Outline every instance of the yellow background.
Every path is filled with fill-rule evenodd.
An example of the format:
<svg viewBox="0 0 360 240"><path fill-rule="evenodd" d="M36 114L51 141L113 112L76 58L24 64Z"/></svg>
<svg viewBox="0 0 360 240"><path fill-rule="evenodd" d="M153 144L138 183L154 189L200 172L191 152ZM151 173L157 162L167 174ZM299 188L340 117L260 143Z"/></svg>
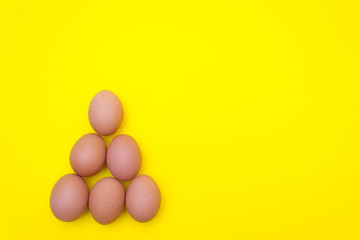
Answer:
<svg viewBox="0 0 360 240"><path fill-rule="evenodd" d="M0 238L77 239L330 239L360 239L360 60L360 7L358 1L280 1L0 1L0 108L1 145ZM96 223L88 211L77 221L70 223L59 222L51 213L49 203L51 188L62 175L72 172L69 162L70 150L77 139L92 130L87 118L87 109L92 97L103 88L113 90L122 101L125 113L123 123L117 133L128 133L138 141L143 155L142 173L148 174L156 180L162 192L162 206L156 218L145 224L135 222L125 211L114 224L103 226ZM105 168L101 173L87 181L90 187L102 177L110 174Z"/></svg>

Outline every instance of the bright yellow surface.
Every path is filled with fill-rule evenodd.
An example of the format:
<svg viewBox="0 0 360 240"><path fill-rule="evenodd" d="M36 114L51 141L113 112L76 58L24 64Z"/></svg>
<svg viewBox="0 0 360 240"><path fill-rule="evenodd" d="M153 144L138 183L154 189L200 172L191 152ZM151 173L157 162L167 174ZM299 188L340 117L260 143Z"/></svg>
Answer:
<svg viewBox="0 0 360 240"><path fill-rule="evenodd" d="M2 0L0 4L0 73L1 141L0 238L37 239L293 239L360 239L360 7L358 1L145 1L16 1ZM92 131L87 118L87 109L92 97L103 88L113 90L123 102L125 117L118 133L128 133L138 141L143 155L142 173L149 174L157 181L162 193L162 206L156 218L145 224L135 222L126 211L114 224L103 226L96 223L88 211L76 222L62 223L52 215L49 205L50 191L61 175L72 172L69 162L70 151L77 138ZM107 169L87 181L90 187L103 176L110 175ZM113 136L105 138L108 144Z"/></svg>

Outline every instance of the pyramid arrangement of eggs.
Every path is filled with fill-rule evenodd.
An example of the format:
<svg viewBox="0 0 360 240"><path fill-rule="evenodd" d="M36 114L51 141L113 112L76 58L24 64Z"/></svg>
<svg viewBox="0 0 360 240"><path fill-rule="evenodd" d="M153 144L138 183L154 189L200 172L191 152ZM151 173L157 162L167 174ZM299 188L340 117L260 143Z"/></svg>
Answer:
<svg viewBox="0 0 360 240"><path fill-rule="evenodd" d="M76 142L71 151L70 156L70 164L75 173L65 175L58 180L52 190L50 198L50 206L54 216L60 220L68 222L73 221L79 218L88 206L91 214L96 221L101 224L108 224L115 221L120 215L125 205L131 217L140 222L145 222L151 220L157 213L159 209L161 200L160 192L156 183L150 176L144 175L137 175L141 167L141 153L137 142L130 136L125 134L121 134L114 137L107 149L105 142L101 135L106 136L110 135L116 132L120 125L123 117L123 107L118 97L112 91L104 90L95 95L90 104L88 113L90 124L96 133L89 133L84 135ZM86 183L83 177L89 177L94 175L100 171L104 166L105 162L113 177L106 177L99 180L92 188L90 192ZM122 183L118 180L125 181L131 180L130 184L126 193Z"/></svg>

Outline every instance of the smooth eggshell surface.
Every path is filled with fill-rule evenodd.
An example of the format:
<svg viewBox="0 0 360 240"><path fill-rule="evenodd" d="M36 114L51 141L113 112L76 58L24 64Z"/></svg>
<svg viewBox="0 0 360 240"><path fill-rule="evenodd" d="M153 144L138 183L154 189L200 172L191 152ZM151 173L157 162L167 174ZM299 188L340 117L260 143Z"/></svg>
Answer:
<svg viewBox="0 0 360 240"><path fill-rule="evenodd" d="M50 206L53 213L55 217L62 221L69 222L75 220L80 217L85 210L87 206L88 202L88 193L89 195L88 187L84 179L79 176L75 174L69 174L62 177L57 181L52 190L50 198Z"/></svg>
<svg viewBox="0 0 360 240"><path fill-rule="evenodd" d="M99 180L93 187L90 192L89 201L89 206L90 212L93 217L98 223L103 224L108 224L114 221L119 217L124 206L125 196L125 191L123 185L116 179L112 177L107 177Z"/></svg>
<svg viewBox="0 0 360 240"><path fill-rule="evenodd" d="M103 90L96 94L91 101L89 106L88 115L90 123L92 127L98 134L103 135L110 135L114 133L119 127L123 117L123 108L121 103L118 97L112 92L108 90Z"/></svg>
<svg viewBox="0 0 360 240"><path fill-rule="evenodd" d="M155 181L150 177L146 175L139 175L131 182L128 188L126 195L126 206L127 210L131 216L131 217L140 222L146 222L152 219L157 213L160 207L161 200L161 196L160 191Z"/></svg>
<svg viewBox="0 0 360 240"><path fill-rule="evenodd" d="M141 153L138 145L134 139L128 135L122 134L117 136L113 139L109 145L107 153L107 165L110 171L115 178L125 181L134 178L138 173L140 169L141 165Z"/></svg>
<svg viewBox="0 0 360 240"><path fill-rule="evenodd" d="M70 163L72 168L78 175L86 177L92 176L99 172L103 166L105 162L106 154L106 146L105 142L102 137L94 133L90 133L83 136L76 142L71 151L70 156Z"/></svg>

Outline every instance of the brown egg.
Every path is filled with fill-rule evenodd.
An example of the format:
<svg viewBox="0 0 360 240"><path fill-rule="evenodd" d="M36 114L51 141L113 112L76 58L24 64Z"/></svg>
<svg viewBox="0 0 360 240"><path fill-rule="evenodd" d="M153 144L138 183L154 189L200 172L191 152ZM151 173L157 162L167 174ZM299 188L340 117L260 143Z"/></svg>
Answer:
<svg viewBox="0 0 360 240"><path fill-rule="evenodd" d="M96 94L91 101L89 108L88 113L89 120L92 127L98 134L103 135L110 135L114 133L119 127L123 117L123 108L121 103L118 97L112 92L108 90L103 90Z"/></svg>
<svg viewBox="0 0 360 240"><path fill-rule="evenodd" d="M146 175L139 175L131 182L128 188L126 195L126 207L131 217L140 222L146 222L152 219L157 213L160 207L161 200L161 196L160 191L155 181L150 177Z"/></svg>
<svg viewBox="0 0 360 240"><path fill-rule="evenodd" d="M125 191L123 185L116 179L112 177L101 178L98 182L97 181L91 190L89 198L89 206L90 212L93 217L98 223L103 224L108 224L114 221L119 217L124 206L125 196Z"/></svg>
<svg viewBox="0 0 360 240"><path fill-rule="evenodd" d="M55 217L62 221L69 222L75 220L80 217L85 210L87 206L88 202L88 193L89 195L88 187L85 181L80 176L73 174L67 174L59 179L54 186L51 193L50 200L50 206L53 213Z"/></svg>
<svg viewBox="0 0 360 240"><path fill-rule="evenodd" d="M109 145L107 153L107 165L110 171L114 177L120 180L126 181L131 179L135 177L139 171L141 166L141 153L138 145L134 139L128 135L122 134L117 136L113 139Z"/></svg>
<svg viewBox="0 0 360 240"><path fill-rule="evenodd" d="M90 133L83 136L76 142L71 151L70 156L70 163L72 168L77 174L81 176L88 177L94 175L101 170L105 162L106 154L106 146L105 142L102 137L94 133Z"/></svg>

